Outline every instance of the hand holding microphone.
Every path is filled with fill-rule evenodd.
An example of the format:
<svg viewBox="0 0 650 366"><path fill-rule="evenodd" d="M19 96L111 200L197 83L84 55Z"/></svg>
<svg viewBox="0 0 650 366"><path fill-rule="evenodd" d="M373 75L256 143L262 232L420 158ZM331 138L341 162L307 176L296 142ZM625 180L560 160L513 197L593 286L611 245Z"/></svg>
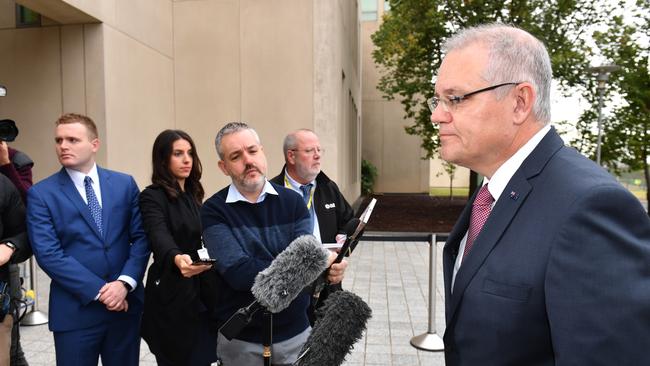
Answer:
<svg viewBox="0 0 650 366"><path fill-rule="evenodd" d="M338 253L330 251L328 261L327 280L329 284L337 284L343 281L345 271L348 265L348 261L344 260L335 263L338 257Z"/></svg>
<svg viewBox="0 0 650 366"><path fill-rule="evenodd" d="M303 289L317 278L328 265L330 253L327 249L323 248L320 242L313 235L304 235L297 238L283 251L277 256L270 266L256 275L251 291L256 300L270 312L275 313L282 311L298 296Z"/></svg>
<svg viewBox="0 0 650 366"><path fill-rule="evenodd" d="M295 298L327 268L330 252L324 248L316 238L310 235L304 235L297 238L283 251L276 257L269 267L258 273L251 289L255 301L246 307L240 309L218 330L229 340L236 336L251 320L254 314L259 310L264 308L272 313L277 313L288 307Z"/></svg>

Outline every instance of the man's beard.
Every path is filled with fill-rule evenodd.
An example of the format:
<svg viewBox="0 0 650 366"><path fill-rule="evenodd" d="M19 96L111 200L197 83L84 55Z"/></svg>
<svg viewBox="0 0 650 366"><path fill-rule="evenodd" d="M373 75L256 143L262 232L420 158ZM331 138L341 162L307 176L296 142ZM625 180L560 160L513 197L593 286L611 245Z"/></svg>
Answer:
<svg viewBox="0 0 650 366"><path fill-rule="evenodd" d="M296 171L299 177L304 180L308 182L309 182L313 181L320 172L321 170L319 165L317 168L308 167L304 167L297 165L296 166Z"/></svg>
<svg viewBox="0 0 650 366"><path fill-rule="evenodd" d="M242 187L242 189L248 192L254 192L260 189L263 185L265 181L265 174L257 167L253 165L247 168L245 172L238 180L238 185ZM258 172L258 176L254 178L249 178L247 177L251 170Z"/></svg>

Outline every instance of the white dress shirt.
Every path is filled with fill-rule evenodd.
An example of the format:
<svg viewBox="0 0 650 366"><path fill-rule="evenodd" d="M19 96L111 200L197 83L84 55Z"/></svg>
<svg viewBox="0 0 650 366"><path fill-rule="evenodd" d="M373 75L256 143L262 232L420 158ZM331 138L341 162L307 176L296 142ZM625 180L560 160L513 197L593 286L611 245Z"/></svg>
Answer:
<svg viewBox="0 0 650 366"><path fill-rule="evenodd" d="M539 131L524 145L512 156L497 169L491 179L485 177L483 181L482 186L489 183L488 189L494 200L492 209L496 203L514 174L519 169L521 165L537 146L543 138L550 130L551 126L546 125ZM460 243L457 257L454 265L451 288L452 292L454 287L455 279L457 273L462 263L464 251L467 239L468 232L466 232Z"/></svg>
<svg viewBox="0 0 650 366"><path fill-rule="evenodd" d="M92 181L91 185L99 202L100 207L103 207L102 201L101 190L96 164L94 164L90 171L86 174L82 172L68 168L64 168L70 177L81 197L87 205L88 203L84 182L85 177L89 176ZM131 286L131 292L137 287L137 282L129 276L123 275L119 275L118 280L126 282ZM96 301L99 297L99 293L95 299Z"/></svg>
<svg viewBox="0 0 650 366"><path fill-rule="evenodd" d="M320 243L321 240L320 229L319 227L318 218L315 211L315 203L313 199L312 200L311 207L308 208L310 214L313 218L313 235L317 238ZM303 193L300 189L301 184L293 179L288 173L285 168L285 177L288 178L284 181L289 183L289 188L295 191L304 197ZM307 184L312 184L312 191L316 192L315 191L316 187L316 179Z"/></svg>
<svg viewBox="0 0 650 366"><path fill-rule="evenodd" d="M277 191L276 191L268 180L266 180L262 191L255 202L251 202L243 195L237 189L234 184L230 184L228 192L225 203L233 203L238 201L242 201L250 203L258 203L263 202L268 194L278 195Z"/></svg>

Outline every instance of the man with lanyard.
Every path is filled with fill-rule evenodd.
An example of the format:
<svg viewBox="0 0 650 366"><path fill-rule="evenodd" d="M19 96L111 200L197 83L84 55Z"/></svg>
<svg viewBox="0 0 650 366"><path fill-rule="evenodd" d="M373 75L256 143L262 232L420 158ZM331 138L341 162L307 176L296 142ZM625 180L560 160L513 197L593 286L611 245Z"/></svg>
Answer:
<svg viewBox="0 0 650 366"><path fill-rule="evenodd" d="M340 242L345 240L345 226L353 217L353 210L340 191L336 183L330 179L321 169L321 158L324 152L317 135L309 129L300 129L289 134L284 138L283 149L285 161L285 166L280 174L272 179L273 183L287 187L301 194L311 215L313 235L324 243ZM308 312L312 325L314 321L314 310L322 304L330 292L341 290L341 283L327 286L313 301Z"/></svg>

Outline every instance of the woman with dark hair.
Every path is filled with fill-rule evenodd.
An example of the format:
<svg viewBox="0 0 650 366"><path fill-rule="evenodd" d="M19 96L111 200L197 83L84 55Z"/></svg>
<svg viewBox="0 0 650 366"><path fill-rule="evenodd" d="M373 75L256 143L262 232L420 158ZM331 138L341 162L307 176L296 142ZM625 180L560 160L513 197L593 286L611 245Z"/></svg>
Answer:
<svg viewBox="0 0 650 366"><path fill-rule="evenodd" d="M145 293L144 315L142 321L142 336L148 344L159 365L171 366L188 365L196 366L209 365L216 360L216 327L211 317L216 297L216 274L211 265L197 263L202 246L199 210L205 193L200 182L202 167L193 141L187 133L179 130L164 130L155 140L152 153L152 183L140 195L140 207L144 225L154 256L154 261L148 271Z"/></svg>

